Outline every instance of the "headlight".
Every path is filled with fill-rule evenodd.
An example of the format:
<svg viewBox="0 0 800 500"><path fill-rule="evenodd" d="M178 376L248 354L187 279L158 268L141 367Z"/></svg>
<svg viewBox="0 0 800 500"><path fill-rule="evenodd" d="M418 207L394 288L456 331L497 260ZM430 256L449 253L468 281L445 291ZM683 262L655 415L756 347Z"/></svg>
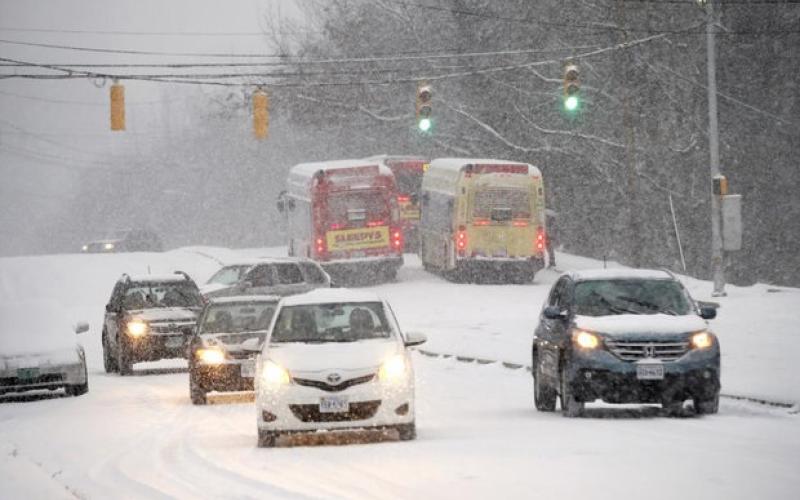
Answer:
<svg viewBox="0 0 800 500"><path fill-rule="evenodd" d="M82 251L88 251L89 247L88 245L83 245L82 247Z"/></svg>
<svg viewBox="0 0 800 500"><path fill-rule="evenodd" d="M138 320L127 322L127 331L130 336L135 337L140 337L146 334L148 328L147 323Z"/></svg>
<svg viewBox="0 0 800 500"><path fill-rule="evenodd" d="M403 355L397 354L386 360L381 366L378 373L380 380L393 382L403 380L405 379L407 372L407 366L405 358Z"/></svg>
<svg viewBox="0 0 800 500"><path fill-rule="evenodd" d="M578 347L589 350L595 349L599 344L599 338L595 335L589 332L581 330L575 330L573 333L573 341Z"/></svg>
<svg viewBox="0 0 800 500"><path fill-rule="evenodd" d="M264 364L262 369L261 378L266 385L277 386L288 384L290 381L289 373L282 367L276 363L268 359Z"/></svg>
<svg viewBox="0 0 800 500"><path fill-rule="evenodd" d="M104 249L109 250L115 249L114 248L114 244L112 243L105 243L104 245Z"/></svg>
<svg viewBox="0 0 800 500"><path fill-rule="evenodd" d="M711 347L713 344L713 336L709 332L705 331L701 331L696 333L691 336L690 341L692 346L697 349L703 349Z"/></svg>
<svg viewBox="0 0 800 500"><path fill-rule="evenodd" d="M196 355L199 360L205 363L210 364L220 364L224 362L225 358L225 353L221 349L215 348L201 348L196 351Z"/></svg>

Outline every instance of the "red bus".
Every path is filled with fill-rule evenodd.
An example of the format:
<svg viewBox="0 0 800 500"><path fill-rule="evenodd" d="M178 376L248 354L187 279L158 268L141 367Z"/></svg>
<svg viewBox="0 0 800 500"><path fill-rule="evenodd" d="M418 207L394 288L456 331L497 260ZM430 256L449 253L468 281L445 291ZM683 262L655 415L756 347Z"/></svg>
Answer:
<svg viewBox="0 0 800 500"><path fill-rule="evenodd" d="M405 248L412 251L417 251L419 242L418 229L420 218L420 198L423 174L429 164L429 160L415 156L378 155L366 160L379 161L390 168L395 177L398 191L398 203L405 241Z"/></svg>
<svg viewBox="0 0 800 500"><path fill-rule="evenodd" d="M289 255L307 257L319 262L337 284L355 284L393 280L403 261L404 236L398 207L395 177L389 169L378 162L363 160L341 160L298 164L290 170L287 188L278 203L278 208L287 215L287 227Z"/></svg>

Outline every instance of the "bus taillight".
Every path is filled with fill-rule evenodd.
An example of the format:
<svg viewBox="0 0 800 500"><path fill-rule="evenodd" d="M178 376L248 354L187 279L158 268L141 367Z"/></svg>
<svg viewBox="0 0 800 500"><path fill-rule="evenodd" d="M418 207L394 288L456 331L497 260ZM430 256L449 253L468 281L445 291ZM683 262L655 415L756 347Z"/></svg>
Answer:
<svg viewBox="0 0 800 500"><path fill-rule="evenodd" d="M327 256L327 249L326 244L324 238L320 238L322 237L316 239L315 243L316 251L317 256L321 259L325 259Z"/></svg>
<svg viewBox="0 0 800 500"><path fill-rule="evenodd" d="M397 201L401 203L409 202L410 200L410 196L408 195L398 195L397 197Z"/></svg>
<svg viewBox="0 0 800 500"><path fill-rule="evenodd" d="M401 254L403 250L403 234L401 228L394 228L391 233L392 247L395 250Z"/></svg>
<svg viewBox="0 0 800 500"><path fill-rule="evenodd" d="M540 226L537 230L537 233L535 243L535 248L536 252L543 252L545 248L545 241L546 235L543 227Z"/></svg>
<svg viewBox="0 0 800 500"><path fill-rule="evenodd" d="M385 224L383 220L378 220L376 221L371 221L367 222L367 226L369 227L373 227L382 226Z"/></svg>
<svg viewBox="0 0 800 500"><path fill-rule="evenodd" d="M465 255L468 241L466 231L466 227L462 225L459 228L456 237L456 244L458 255L463 257Z"/></svg>

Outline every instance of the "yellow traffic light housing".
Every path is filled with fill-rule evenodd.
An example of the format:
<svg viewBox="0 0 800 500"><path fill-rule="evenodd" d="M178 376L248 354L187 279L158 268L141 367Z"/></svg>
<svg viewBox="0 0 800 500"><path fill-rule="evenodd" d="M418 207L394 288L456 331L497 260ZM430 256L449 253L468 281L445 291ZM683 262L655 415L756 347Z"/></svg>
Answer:
<svg viewBox="0 0 800 500"><path fill-rule="evenodd" d="M254 136L258 139L264 139L268 136L269 116L269 99L267 93L261 89L257 89L252 96L253 118L253 126Z"/></svg>
<svg viewBox="0 0 800 500"><path fill-rule="evenodd" d="M423 132L428 132L432 126L432 90L430 86L424 83L420 83L417 88L416 97L416 121L418 129Z"/></svg>
<svg viewBox="0 0 800 500"><path fill-rule="evenodd" d="M124 86L116 82L111 85L110 92L110 126L112 131L125 131L125 101Z"/></svg>

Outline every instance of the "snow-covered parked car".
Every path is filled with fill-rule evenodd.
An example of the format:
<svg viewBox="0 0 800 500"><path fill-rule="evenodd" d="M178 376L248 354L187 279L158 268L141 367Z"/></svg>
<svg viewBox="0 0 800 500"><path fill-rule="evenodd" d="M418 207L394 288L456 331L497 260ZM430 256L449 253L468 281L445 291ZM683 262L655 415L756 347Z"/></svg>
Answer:
<svg viewBox="0 0 800 500"><path fill-rule="evenodd" d="M554 411L558 395L564 416L579 416L586 403L599 399L609 403L659 403L670 413L679 412L685 400L692 399L698 415L718 412L720 385L720 347L706 320L716 317L715 308L699 306L675 277L668 271L616 269L564 273L554 284L541 313L532 348L535 404L539 411Z"/></svg>
<svg viewBox="0 0 800 500"><path fill-rule="evenodd" d="M371 293L341 289L319 289L311 292L281 299L257 362L255 382L258 436L258 445L262 447L274 446L281 434L320 430L375 429L380 430L395 429L402 441L416 438L414 391L414 374L407 348L424 343L426 339L422 334L403 335L388 303Z"/></svg>
<svg viewBox="0 0 800 500"><path fill-rule="evenodd" d="M193 404L206 404L208 392L253 390L256 352L244 349L242 344L248 340L254 340L259 347L263 342L280 298L275 296L237 296L211 299L200 314L195 333L190 344L189 370L190 380L190 396Z"/></svg>
<svg viewBox="0 0 800 500"><path fill-rule="evenodd" d="M36 390L55 390L63 388L67 395L78 396L88 392L88 380L84 350L77 342L75 336L88 330L90 326L85 322L78 322L70 333L67 314L58 305L42 303L14 303L0 306L0 394L24 392Z"/></svg>
<svg viewBox="0 0 800 500"><path fill-rule="evenodd" d="M240 261L226 265L214 274L200 289L201 294L206 298L241 295L277 295L281 296L304 293L313 289L331 287L331 279L318 263L311 260L298 258L265 257L257 259Z"/></svg>
<svg viewBox="0 0 800 500"><path fill-rule="evenodd" d="M203 300L195 283L186 273L177 272L170 275L152 275L130 276L125 274L117 281L107 304L102 336L103 357L106 372L119 372L121 376L131 374L134 362L155 361L168 358L186 358L189 340L197 319L197 315L203 306Z"/></svg>

